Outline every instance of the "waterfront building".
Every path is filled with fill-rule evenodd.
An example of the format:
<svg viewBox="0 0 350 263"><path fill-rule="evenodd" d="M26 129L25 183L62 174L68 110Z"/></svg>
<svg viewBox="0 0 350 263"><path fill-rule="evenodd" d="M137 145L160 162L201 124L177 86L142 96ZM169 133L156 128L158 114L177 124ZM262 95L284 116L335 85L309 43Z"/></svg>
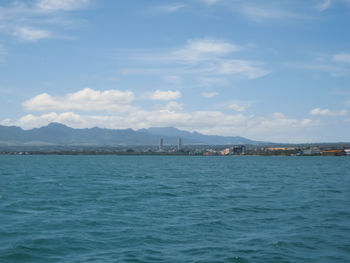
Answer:
<svg viewBox="0 0 350 263"><path fill-rule="evenodd" d="M163 151L163 138L160 138L159 147L159 151Z"/></svg>
<svg viewBox="0 0 350 263"><path fill-rule="evenodd" d="M346 153L345 151L341 150L324 150L323 153L323 155L330 156L338 156L345 155Z"/></svg>
<svg viewBox="0 0 350 263"><path fill-rule="evenodd" d="M246 151L246 147L243 145L237 145L233 147L232 151L234 155L244 155Z"/></svg>
<svg viewBox="0 0 350 263"><path fill-rule="evenodd" d="M232 148L227 148L223 150L219 153L222 155L231 155L232 153Z"/></svg>
<svg viewBox="0 0 350 263"><path fill-rule="evenodd" d="M267 148L268 151L292 151L297 149L293 147L270 147L272 148Z"/></svg>
<svg viewBox="0 0 350 263"><path fill-rule="evenodd" d="M307 149L305 149L302 151L302 155L321 155L322 153L322 149L321 151L319 147L311 147Z"/></svg>
<svg viewBox="0 0 350 263"><path fill-rule="evenodd" d="M181 151L182 149L182 140L180 137L178 140L178 151Z"/></svg>

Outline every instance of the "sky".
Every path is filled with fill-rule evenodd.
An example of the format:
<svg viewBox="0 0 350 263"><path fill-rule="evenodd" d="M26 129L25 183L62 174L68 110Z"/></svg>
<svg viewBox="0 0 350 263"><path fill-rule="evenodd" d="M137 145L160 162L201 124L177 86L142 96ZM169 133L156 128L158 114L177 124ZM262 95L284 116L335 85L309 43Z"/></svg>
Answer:
<svg viewBox="0 0 350 263"><path fill-rule="evenodd" d="M1 0L0 5L0 125L15 125L27 129L44 126L52 122L59 122L74 128L85 128L98 127L114 129L160 127L170 126L189 131L230 136L241 136L256 140L290 143L333 142L350 141L350 0L182 0L177 1L157 0L131 0L125 1L103 0L33 0L19 1Z"/></svg>

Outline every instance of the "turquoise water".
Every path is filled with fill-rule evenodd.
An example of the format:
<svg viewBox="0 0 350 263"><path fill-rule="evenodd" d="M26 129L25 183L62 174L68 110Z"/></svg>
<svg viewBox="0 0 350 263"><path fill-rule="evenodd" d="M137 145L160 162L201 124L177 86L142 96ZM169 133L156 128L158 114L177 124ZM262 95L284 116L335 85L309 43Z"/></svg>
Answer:
<svg viewBox="0 0 350 263"><path fill-rule="evenodd" d="M350 157L247 157L115 156L0 156L0 262L218 262L323 262L327 263L350 262Z"/></svg>

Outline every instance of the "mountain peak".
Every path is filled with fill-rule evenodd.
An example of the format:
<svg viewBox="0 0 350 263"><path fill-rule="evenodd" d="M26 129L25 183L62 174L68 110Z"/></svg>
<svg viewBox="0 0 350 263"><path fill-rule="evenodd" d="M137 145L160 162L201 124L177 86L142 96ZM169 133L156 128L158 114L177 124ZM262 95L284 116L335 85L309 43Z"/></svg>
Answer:
<svg viewBox="0 0 350 263"><path fill-rule="evenodd" d="M45 127L48 128L56 128L54 129L61 128L71 128L63 124L56 122L52 122L50 123ZM44 126L43 128L45 128Z"/></svg>
<svg viewBox="0 0 350 263"><path fill-rule="evenodd" d="M60 123L52 122L46 126L29 130L23 130L18 127L14 127L0 126L0 142L22 143L35 142L47 143L59 145L143 145L158 145L160 137L164 139L164 143L168 145L176 145L181 137L183 144L204 144L209 145L244 144L256 144L261 143L241 137L235 136L234 137L206 135L196 132L191 132L171 127L157 127L146 129L137 130L129 129L123 129L119 130L100 128L96 127L91 129L75 129Z"/></svg>
<svg viewBox="0 0 350 263"><path fill-rule="evenodd" d="M60 126L69 127L61 123L57 122L52 122L47 125L48 126L57 126L55 127Z"/></svg>

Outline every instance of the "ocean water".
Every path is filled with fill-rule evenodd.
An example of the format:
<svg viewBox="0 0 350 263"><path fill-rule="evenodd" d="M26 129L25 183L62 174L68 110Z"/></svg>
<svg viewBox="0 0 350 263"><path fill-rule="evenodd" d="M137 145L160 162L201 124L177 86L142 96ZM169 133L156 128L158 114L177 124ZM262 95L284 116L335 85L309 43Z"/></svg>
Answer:
<svg viewBox="0 0 350 263"><path fill-rule="evenodd" d="M323 262L327 263L350 262L350 157L234 157L138 156L0 156L0 263L15 262L200 262Z"/></svg>

